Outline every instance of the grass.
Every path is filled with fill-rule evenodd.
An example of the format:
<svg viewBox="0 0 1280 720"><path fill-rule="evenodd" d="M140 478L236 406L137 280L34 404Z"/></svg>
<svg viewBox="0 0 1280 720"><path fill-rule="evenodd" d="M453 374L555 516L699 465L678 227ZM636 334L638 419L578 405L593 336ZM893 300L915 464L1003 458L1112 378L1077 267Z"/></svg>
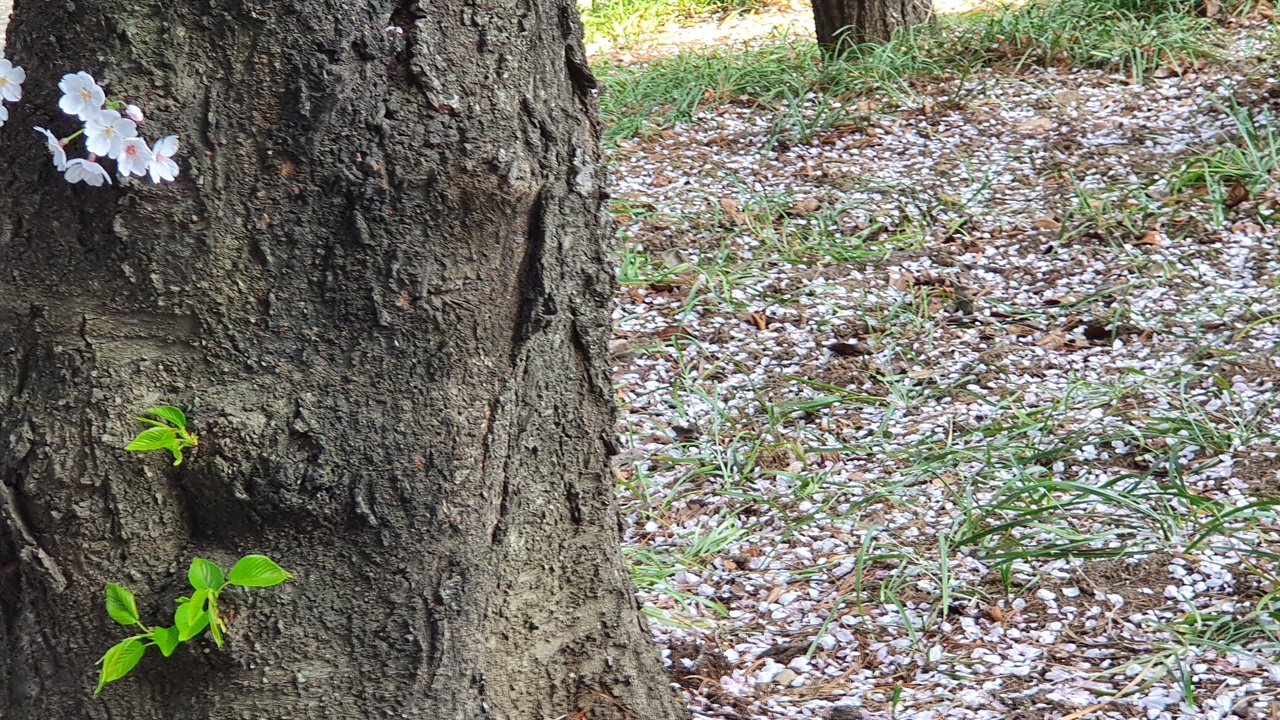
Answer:
<svg viewBox="0 0 1280 720"><path fill-rule="evenodd" d="M1231 120L1234 129L1226 137L1226 141L1211 149L1193 153L1173 175L1169 184L1170 192L1191 191L1201 193L1214 210L1214 219L1219 225L1224 221L1229 208L1257 197L1267 190L1276 188L1280 167L1280 132L1277 128L1277 120L1268 108L1255 113L1230 101L1222 110ZM1270 213L1262 212L1264 220L1274 220L1274 210Z"/></svg>
<svg viewBox="0 0 1280 720"><path fill-rule="evenodd" d="M582 10L582 18L586 32L586 38L589 43L604 38L616 40L626 40L654 30L668 23L694 19L711 14L725 14L747 12L760 9L770 4L764 0L595 0Z"/></svg>
<svg viewBox="0 0 1280 720"><path fill-rule="evenodd" d="M775 113L774 137L802 143L841 122L858 122L868 111L858 109L858 101L870 98L889 105L920 104L918 86L935 81L949 81L956 89L954 100L958 100L964 80L977 68L1072 67L1100 68L1142 81L1163 67L1173 69L1220 54L1220 36L1216 22L1197 17L1192 0L1036 0L963 16L946 16L936 24L900 30L888 44L853 47L838 60L825 62L812 40L779 35L758 48L721 48L663 58L642 66L621 66L601 61L595 68L607 87L600 104L613 140L695 119L699 111L730 104L766 107Z"/></svg>

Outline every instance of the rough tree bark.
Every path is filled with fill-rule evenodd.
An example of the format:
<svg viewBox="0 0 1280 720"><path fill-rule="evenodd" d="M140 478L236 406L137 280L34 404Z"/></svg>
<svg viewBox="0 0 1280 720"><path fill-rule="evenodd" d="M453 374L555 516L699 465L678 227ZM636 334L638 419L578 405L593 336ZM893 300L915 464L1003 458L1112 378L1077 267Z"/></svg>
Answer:
<svg viewBox="0 0 1280 720"><path fill-rule="evenodd" d="M924 23L932 19L932 0L812 0L817 39L826 54L837 53L848 46L870 42L885 42L897 28Z"/></svg>
<svg viewBox="0 0 1280 720"><path fill-rule="evenodd" d="M612 260L592 92L574 0L16 0L7 54L27 69L26 96L0 134L0 717L10 720L65 718L674 718L685 715L670 693L622 562L609 467L614 415L606 356ZM226 650L184 646L169 660L152 650L133 675L92 698L96 658L122 635L101 607L104 582L118 581L139 593L144 619L169 619L193 555L228 564L250 551L270 554L299 576L276 589L224 596L235 614ZM175 185L70 186L55 172L32 126L75 129L56 109L58 77L83 68L108 83L108 94L144 105L146 135L180 134L182 175ZM122 451L144 408L161 402L184 406L202 443L182 466Z"/></svg>

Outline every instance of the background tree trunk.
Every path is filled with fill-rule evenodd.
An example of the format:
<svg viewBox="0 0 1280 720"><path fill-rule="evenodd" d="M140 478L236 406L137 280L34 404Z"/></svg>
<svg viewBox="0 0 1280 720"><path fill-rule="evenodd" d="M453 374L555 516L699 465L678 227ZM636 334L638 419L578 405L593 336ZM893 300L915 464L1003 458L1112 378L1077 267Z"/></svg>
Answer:
<svg viewBox="0 0 1280 720"><path fill-rule="evenodd" d="M852 45L870 42L883 42L888 40L897 28L924 23L932 18L932 0L812 0L816 32L819 44L828 55Z"/></svg>
<svg viewBox="0 0 1280 720"><path fill-rule="evenodd" d="M7 53L27 70L26 96L0 134L0 716L8 720L67 718L563 718L675 718L685 715L670 693L622 561L609 464L614 413L605 359L613 260L594 109L574 0L78 0L16 0ZM138 592L145 622L168 622L193 555L229 564L249 552L267 553L299 576L276 589L227 593L233 614L227 650L193 642L167 660L152 650L133 675L92 699L95 660L124 633L103 612L103 583L115 580ZM70 186L55 172L32 125L70 132L76 125L56 110L58 78L82 68L106 83L109 95L144 106L147 138L178 133L183 174L175 185ZM178 469L158 454L124 453L141 411L160 402L184 406L202 444Z"/></svg>

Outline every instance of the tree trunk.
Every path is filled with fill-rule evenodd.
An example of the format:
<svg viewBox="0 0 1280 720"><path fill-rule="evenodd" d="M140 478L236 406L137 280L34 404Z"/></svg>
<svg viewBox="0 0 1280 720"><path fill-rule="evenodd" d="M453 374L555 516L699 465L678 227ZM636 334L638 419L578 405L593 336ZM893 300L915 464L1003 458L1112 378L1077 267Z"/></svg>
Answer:
<svg viewBox="0 0 1280 720"><path fill-rule="evenodd" d="M896 29L928 22L932 17L932 0L813 0L812 4L818 41L825 54L836 54L853 45L871 42L883 42L889 40Z"/></svg>
<svg viewBox="0 0 1280 720"><path fill-rule="evenodd" d="M432 720L684 717L662 672L623 564L609 466L614 414L606 357L613 259L592 92L574 0L16 0L7 54L28 71L25 96L0 134L0 717L10 720L65 718L428 718ZM298 576L278 588L224 594L234 613L226 649L188 642L166 660L153 649L133 674L93 698L96 659L126 633L103 612L103 584L113 580L137 592L145 623L169 619L194 555L228 565L245 553L269 554ZM146 108L145 136L180 135L182 174L174 185L70 186L55 172L33 125L68 133L79 125L57 111L57 79L82 68L106 83L108 94ZM123 452L142 411L159 403L183 406L202 442L179 468L164 457Z"/></svg>

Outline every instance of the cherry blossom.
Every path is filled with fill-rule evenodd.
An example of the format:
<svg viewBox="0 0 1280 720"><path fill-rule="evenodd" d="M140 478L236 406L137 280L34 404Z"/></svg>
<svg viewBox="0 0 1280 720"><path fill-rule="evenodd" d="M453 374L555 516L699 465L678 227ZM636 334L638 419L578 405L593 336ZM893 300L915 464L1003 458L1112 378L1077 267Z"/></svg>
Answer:
<svg viewBox="0 0 1280 720"><path fill-rule="evenodd" d="M86 146L90 153L97 155L104 155L112 159L118 159L126 140L137 136L137 127L134 121L123 117L116 110L100 110L86 121L85 130Z"/></svg>
<svg viewBox="0 0 1280 720"><path fill-rule="evenodd" d="M53 157L54 166L60 171L65 171L68 162L64 147L60 140L51 132L45 128L35 127L34 129L45 136L47 143L47 148Z"/></svg>
<svg viewBox="0 0 1280 720"><path fill-rule="evenodd" d="M125 116L132 120L137 124L141 124L145 122L145 116L141 108L135 104L128 104L125 111Z"/></svg>
<svg viewBox="0 0 1280 720"><path fill-rule="evenodd" d="M12 102L18 102L22 96L22 84L25 79L25 72L22 67L14 66L8 59L0 58L0 100Z"/></svg>
<svg viewBox="0 0 1280 720"><path fill-rule="evenodd" d="M144 140L136 137L123 141L122 149L117 160L117 167L120 174L124 176L136 175L141 176L146 175L154 159L153 152L148 147Z"/></svg>
<svg viewBox="0 0 1280 720"><path fill-rule="evenodd" d="M105 183L110 184L110 177L104 168L95 161L77 158L68 161L65 171L65 178L70 183L84 182L89 185L97 187L101 186Z"/></svg>
<svg viewBox="0 0 1280 720"><path fill-rule="evenodd" d="M65 75L59 83L60 90L64 93L59 102L60 110L69 115L73 115L86 122L102 108L106 100L105 93L88 73L81 71L77 73Z"/></svg>
<svg viewBox="0 0 1280 720"><path fill-rule="evenodd" d="M150 176L153 182L158 184L162 181L173 181L179 173L179 168L176 162L171 159L178 149L179 141L176 135L169 135L157 141L152 149L153 159L149 169Z"/></svg>
<svg viewBox="0 0 1280 720"><path fill-rule="evenodd" d="M9 115L7 108L4 107L2 103L0 103L0 127L2 127L8 119Z"/></svg>

